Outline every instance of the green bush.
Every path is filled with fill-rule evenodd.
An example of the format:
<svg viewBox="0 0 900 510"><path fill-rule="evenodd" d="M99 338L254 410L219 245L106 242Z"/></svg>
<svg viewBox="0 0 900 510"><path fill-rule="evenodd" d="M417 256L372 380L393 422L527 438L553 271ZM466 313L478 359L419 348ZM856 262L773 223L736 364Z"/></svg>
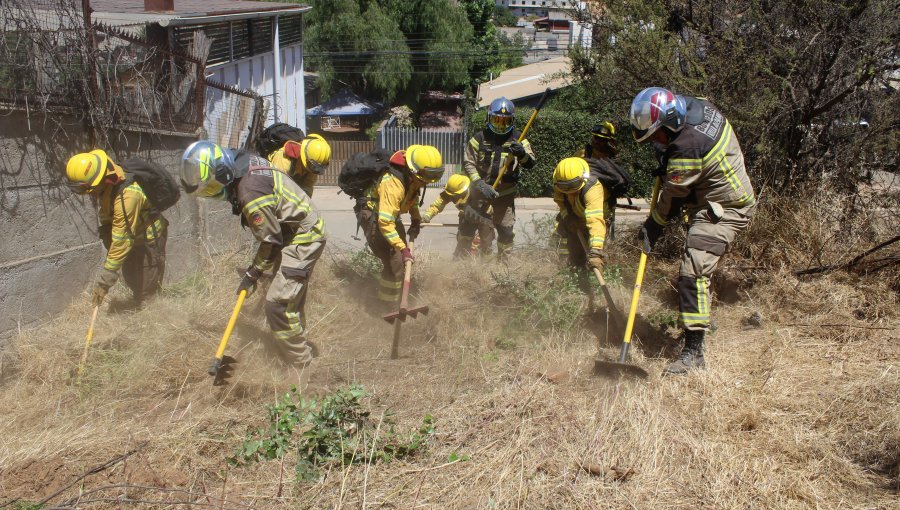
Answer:
<svg viewBox="0 0 900 510"><path fill-rule="evenodd" d="M320 398L304 398L297 394L296 387L287 393L275 404L267 407L268 427L262 427L248 434L239 449L229 460L239 466L283 457L289 452L296 452L297 464L295 468L297 479L309 481L318 479L322 469L332 465L385 462L410 456L424 449L434 430L434 419L429 415L425 416L418 430L404 434L398 432L388 416L380 425L371 418L370 411L363 406L363 399L370 396L362 386L352 385Z"/></svg>

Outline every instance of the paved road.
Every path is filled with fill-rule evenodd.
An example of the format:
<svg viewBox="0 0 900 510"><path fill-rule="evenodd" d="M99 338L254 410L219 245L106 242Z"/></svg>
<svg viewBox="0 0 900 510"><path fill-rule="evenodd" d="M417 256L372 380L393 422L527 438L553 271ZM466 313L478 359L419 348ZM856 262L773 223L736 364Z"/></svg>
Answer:
<svg viewBox="0 0 900 510"><path fill-rule="evenodd" d="M339 193L339 187L316 187L313 202L325 219L329 237L329 245L345 249L361 249L365 243L362 233L358 234L359 239L353 239L356 235L356 218L352 211L353 201L345 195ZM518 239L534 238L535 225L548 221L548 217L555 216L558 210L551 198L519 198L516 202L517 221L516 226L516 234ZM425 227L417 243L417 249L451 254L455 246L456 227ZM646 218L647 208L644 200L634 200L635 205L640 205L643 211L634 211L619 209L617 213L617 224L639 222ZM433 223L458 223L458 211L452 204L433 220ZM439 195L440 189L427 189L424 208L426 207ZM408 215L403 218L408 221Z"/></svg>

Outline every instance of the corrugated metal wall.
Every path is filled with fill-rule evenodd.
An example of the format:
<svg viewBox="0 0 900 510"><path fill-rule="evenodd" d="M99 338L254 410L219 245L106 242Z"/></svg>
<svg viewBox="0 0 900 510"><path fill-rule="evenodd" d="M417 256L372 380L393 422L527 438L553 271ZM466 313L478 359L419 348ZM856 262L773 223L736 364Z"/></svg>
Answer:
<svg viewBox="0 0 900 510"><path fill-rule="evenodd" d="M443 187L450 175L461 172L464 156L466 136L464 131L429 130L423 129L383 128L378 135L378 147L393 151L404 149L413 144L432 145L440 151L445 168L444 176L440 182L431 185L431 187Z"/></svg>
<svg viewBox="0 0 900 510"><path fill-rule="evenodd" d="M207 76L223 84L251 90L265 98L269 106L266 125L274 122L275 114L272 104L274 85L274 53L270 52L212 67L207 69ZM279 83L278 100L278 120L306 130L305 102L302 45L293 45L281 49L282 76ZM216 119L208 119L207 123L216 122Z"/></svg>

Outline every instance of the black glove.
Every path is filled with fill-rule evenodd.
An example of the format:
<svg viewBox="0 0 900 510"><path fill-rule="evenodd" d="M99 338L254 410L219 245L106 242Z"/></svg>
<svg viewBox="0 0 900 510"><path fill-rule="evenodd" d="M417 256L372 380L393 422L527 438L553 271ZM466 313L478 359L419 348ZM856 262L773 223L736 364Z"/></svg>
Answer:
<svg viewBox="0 0 900 510"><path fill-rule="evenodd" d="M649 254L661 236L664 230L663 226L659 224L651 218L647 218L639 231L639 239L642 244L642 252Z"/></svg>
<svg viewBox="0 0 900 510"><path fill-rule="evenodd" d="M500 194L495 190L486 182L482 179L478 179L480 180L475 181L475 186L478 192L484 197L489 200L495 200Z"/></svg>
<svg viewBox="0 0 900 510"><path fill-rule="evenodd" d="M257 282L262 275L262 271L251 265L247 270L244 275L237 290L237 294L240 294L241 292L246 290L248 296L256 290Z"/></svg>
<svg viewBox="0 0 900 510"><path fill-rule="evenodd" d="M517 141L509 143L508 149L509 153L515 157L520 160L524 158L528 155L523 144Z"/></svg>
<svg viewBox="0 0 900 510"><path fill-rule="evenodd" d="M407 230L407 236L410 242L414 241L420 233L421 229L421 220L412 220L410 226Z"/></svg>

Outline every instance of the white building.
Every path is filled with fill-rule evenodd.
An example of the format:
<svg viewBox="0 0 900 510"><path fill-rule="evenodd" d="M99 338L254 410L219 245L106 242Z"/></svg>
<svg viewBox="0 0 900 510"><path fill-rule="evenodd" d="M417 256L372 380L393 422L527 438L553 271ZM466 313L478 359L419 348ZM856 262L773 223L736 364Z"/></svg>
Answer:
<svg viewBox="0 0 900 510"><path fill-rule="evenodd" d="M303 43L303 14L312 8L306 5L239 0L91 0L92 20L123 29L147 33L165 31L169 46L183 52L193 52L196 35L202 33L209 45L206 63L206 77L224 85L252 91L265 98L268 104L266 124L273 122L285 122L306 130ZM218 133L226 123L220 122L223 115L229 115L227 102L217 100L216 91L209 91L206 98L206 117L204 126L209 134ZM239 126L245 120L239 119L231 123ZM222 138L233 138L229 133L221 133Z"/></svg>

